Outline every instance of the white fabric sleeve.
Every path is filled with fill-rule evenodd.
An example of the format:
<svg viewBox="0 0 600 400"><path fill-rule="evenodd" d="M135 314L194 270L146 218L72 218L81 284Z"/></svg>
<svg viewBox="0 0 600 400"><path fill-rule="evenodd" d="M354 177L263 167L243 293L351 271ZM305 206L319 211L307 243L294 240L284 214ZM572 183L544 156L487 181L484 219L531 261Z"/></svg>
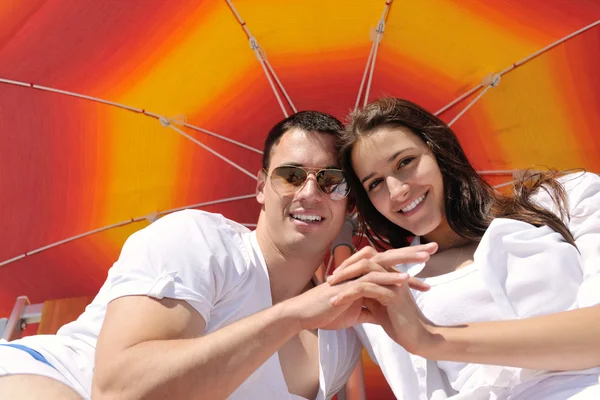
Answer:
<svg viewBox="0 0 600 400"><path fill-rule="evenodd" d="M559 178L567 193L570 219L564 221L574 237L577 249L566 242L562 235L547 226L537 227L521 221L498 218L494 220L484 235L474 256L483 261L482 276L504 319L513 319L545 314L593 305L600 303L600 180L597 175L580 173ZM540 205L560 215L549 194L542 190L532 199Z"/></svg>
<svg viewBox="0 0 600 400"><path fill-rule="evenodd" d="M567 191L571 218L568 222L568 227L572 234L581 256L581 266L583 273L583 281L578 293L577 301L578 307L585 307L600 304L600 176L590 173L570 175L562 179L564 187Z"/></svg>
<svg viewBox="0 0 600 400"><path fill-rule="evenodd" d="M323 398L329 399L341 389L349 378L361 356L362 346L354 329L350 328L336 331L326 330L319 330L319 356L321 364L321 381L325 383L325 387L321 386L321 390L327 391Z"/></svg>
<svg viewBox="0 0 600 400"><path fill-rule="evenodd" d="M243 267L247 264L247 255L243 251L244 247L240 237L233 232L221 216L192 210L187 210L166 216L130 236L124 246L118 260L109 272L108 281L110 285L108 301L128 295L144 295L159 299L170 298L188 302L204 319L208 323L213 306L225 292L229 291L244 271Z"/></svg>

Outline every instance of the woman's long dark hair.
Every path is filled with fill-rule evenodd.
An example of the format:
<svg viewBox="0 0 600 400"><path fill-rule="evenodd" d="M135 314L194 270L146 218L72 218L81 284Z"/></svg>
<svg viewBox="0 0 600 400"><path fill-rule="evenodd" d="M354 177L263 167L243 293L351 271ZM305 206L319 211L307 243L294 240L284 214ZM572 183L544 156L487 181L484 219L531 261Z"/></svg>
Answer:
<svg viewBox="0 0 600 400"><path fill-rule="evenodd" d="M393 98L382 98L351 114L347 127L339 142L340 157L355 200L363 233L379 247L384 248L383 242L388 242L394 247L402 247L408 245L408 239L414 235L393 223L379 213L373 205L352 167L352 151L355 144L362 138L369 136L382 127L404 127L409 129L429 146L438 163L443 178L445 203L445 215L451 229L461 237L473 241L479 241L494 218L508 218L523 221L538 227L546 225L562 235L568 243L575 245L573 237L562 219L568 218L566 195L563 186L555 179L559 174L555 171L551 171L528 174L515 183L513 196L501 194L482 178L469 162L456 136L448 126L437 117L410 101ZM560 210L560 217L531 201L531 195L540 190L546 190Z"/></svg>

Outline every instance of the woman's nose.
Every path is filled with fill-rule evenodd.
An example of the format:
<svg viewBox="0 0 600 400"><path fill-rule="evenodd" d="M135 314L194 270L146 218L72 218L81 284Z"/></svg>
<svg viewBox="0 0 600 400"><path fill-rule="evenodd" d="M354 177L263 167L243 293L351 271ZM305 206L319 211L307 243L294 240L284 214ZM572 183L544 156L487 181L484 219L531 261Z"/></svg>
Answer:
<svg viewBox="0 0 600 400"><path fill-rule="evenodd" d="M404 201L409 193L410 186L406 183L399 180L393 177L387 178L387 186L389 191L390 199L393 201Z"/></svg>

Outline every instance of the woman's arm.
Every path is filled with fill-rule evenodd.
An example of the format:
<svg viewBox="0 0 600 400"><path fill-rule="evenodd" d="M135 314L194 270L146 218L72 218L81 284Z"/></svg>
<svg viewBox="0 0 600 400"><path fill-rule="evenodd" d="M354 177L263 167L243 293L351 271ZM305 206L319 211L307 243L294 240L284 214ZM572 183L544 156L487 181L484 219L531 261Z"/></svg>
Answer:
<svg viewBox="0 0 600 400"><path fill-rule="evenodd" d="M458 326L436 326L423 315L406 287L397 287L392 290L373 292L364 303L374 318L392 338L410 352L429 359L502 365L534 369L573 370L600 366L600 306L594 306L568 311L516 320L471 323ZM397 263L396 256L402 249L379 253L366 247L348 259L328 281L332 285L375 271L389 270ZM350 288L331 301L335 305L343 305L360 297L362 293Z"/></svg>
<svg viewBox="0 0 600 400"><path fill-rule="evenodd" d="M434 360L439 360L501 365L544 370L576 370L600 366L600 305L519 320L480 322L456 326L436 326L421 313L407 287L397 287L393 291L389 290L384 293L373 292L364 303L377 323L381 325L392 338L410 352ZM361 294L350 289L332 300L333 305L343 305L360 298Z"/></svg>
<svg viewBox="0 0 600 400"><path fill-rule="evenodd" d="M534 369L551 370L576 370L600 366L600 305L575 310L517 320L473 323L462 326L440 327L428 325L426 339L417 344L415 352L420 355L429 359L502 365Z"/></svg>

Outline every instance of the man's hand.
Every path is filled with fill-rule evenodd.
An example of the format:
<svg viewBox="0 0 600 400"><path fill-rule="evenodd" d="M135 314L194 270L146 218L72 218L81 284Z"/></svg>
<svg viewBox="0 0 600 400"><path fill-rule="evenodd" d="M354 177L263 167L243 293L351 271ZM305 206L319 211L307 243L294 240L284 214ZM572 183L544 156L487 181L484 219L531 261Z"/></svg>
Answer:
<svg viewBox="0 0 600 400"><path fill-rule="evenodd" d="M395 249L380 253L369 247L363 249L346 260L327 281L335 287L344 287L343 291L331 299L332 305L344 309L360 300L364 308L361 312L364 319L382 326L391 337L409 351L415 352L430 339L432 323L425 318L415 303L409 290L409 286L417 290L425 291L430 287L415 278L395 272L394 265L427 261L431 255L437 251L437 244L431 243L424 245ZM364 290L359 286L350 283L372 280L374 276L380 276L381 274L404 275L404 283Z"/></svg>
<svg viewBox="0 0 600 400"><path fill-rule="evenodd" d="M343 329L359 323L374 322L370 311L363 307L363 298L373 298L387 295L392 297L394 288L404 285L410 277L404 273L375 272L353 281L346 282L333 286L328 283L322 284L298 296L281 303L286 309L286 313L299 323L299 329ZM345 301L339 304L333 304L331 300L340 296L345 293L353 294L352 300L349 296L344 297Z"/></svg>

